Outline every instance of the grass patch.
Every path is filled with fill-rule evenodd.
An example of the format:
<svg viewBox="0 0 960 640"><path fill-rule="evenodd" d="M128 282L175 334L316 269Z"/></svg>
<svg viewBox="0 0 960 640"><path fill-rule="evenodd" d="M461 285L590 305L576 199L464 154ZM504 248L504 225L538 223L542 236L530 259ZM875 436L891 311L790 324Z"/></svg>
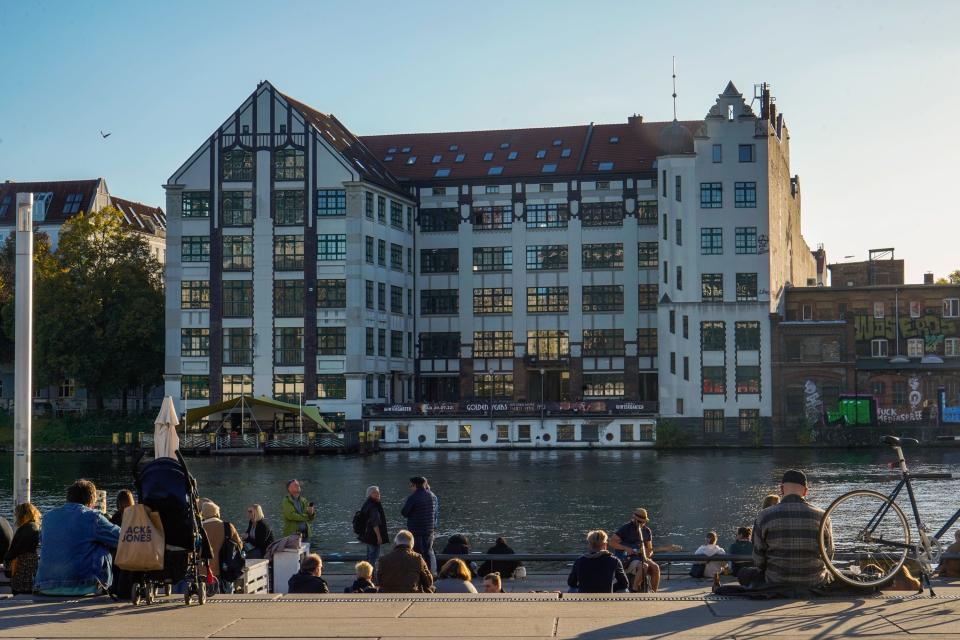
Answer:
<svg viewBox="0 0 960 640"><path fill-rule="evenodd" d="M34 447L59 446L106 445L111 443L113 433L153 431L153 418L146 416L137 416L121 417L105 415L88 414L84 416L70 416L50 418L46 417L34 417L32 424L32 443ZM13 416L7 413L0 413L0 445L13 445Z"/></svg>

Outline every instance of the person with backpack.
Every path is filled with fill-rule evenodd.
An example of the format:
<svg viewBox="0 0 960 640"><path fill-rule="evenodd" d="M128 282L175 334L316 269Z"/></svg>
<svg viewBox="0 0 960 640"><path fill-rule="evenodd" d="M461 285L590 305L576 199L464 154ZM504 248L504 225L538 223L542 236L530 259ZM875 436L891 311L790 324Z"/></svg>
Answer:
<svg viewBox="0 0 960 640"><path fill-rule="evenodd" d="M245 564L242 540L234 525L221 519L220 507L208 499L201 507L202 524L214 555L210 561L210 570L214 577L218 579L221 593L232 593L232 583L241 577Z"/></svg>
<svg viewBox="0 0 960 640"><path fill-rule="evenodd" d="M388 531L385 513L380 500L381 496L379 488L375 486L369 486L366 491L366 499L359 511L354 514L353 521L353 529L359 540L366 545L366 561L375 566L380 554L381 547L388 539Z"/></svg>

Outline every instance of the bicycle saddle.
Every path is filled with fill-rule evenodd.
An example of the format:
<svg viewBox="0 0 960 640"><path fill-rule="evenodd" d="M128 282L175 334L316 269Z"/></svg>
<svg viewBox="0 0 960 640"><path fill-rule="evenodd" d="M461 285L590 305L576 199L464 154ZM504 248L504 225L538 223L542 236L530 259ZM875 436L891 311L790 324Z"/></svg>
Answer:
<svg viewBox="0 0 960 640"><path fill-rule="evenodd" d="M919 445L919 441L914 438L900 438L893 436L886 435L881 438L882 443L887 444L892 446L913 445Z"/></svg>

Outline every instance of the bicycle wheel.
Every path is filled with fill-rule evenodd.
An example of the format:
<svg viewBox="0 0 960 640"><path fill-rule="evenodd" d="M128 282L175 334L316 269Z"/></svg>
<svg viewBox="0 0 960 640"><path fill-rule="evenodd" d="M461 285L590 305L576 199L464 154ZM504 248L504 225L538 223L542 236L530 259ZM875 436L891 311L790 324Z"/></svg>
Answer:
<svg viewBox="0 0 960 640"><path fill-rule="evenodd" d="M840 496L829 506L821 523L818 542L821 556L830 572L840 581L854 587L879 587L890 581L902 566L911 547L910 528L906 517L901 508L886 495L870 490L856 490ZM828 548L828 524L832 525L833 553Z"/></svg>

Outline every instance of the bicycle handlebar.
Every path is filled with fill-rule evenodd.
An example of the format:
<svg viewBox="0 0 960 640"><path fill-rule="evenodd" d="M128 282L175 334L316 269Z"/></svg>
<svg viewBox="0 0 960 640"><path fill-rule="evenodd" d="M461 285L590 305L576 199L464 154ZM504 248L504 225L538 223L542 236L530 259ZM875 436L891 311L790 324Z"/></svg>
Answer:
<svg viewBox="0 0 960 640"><path fill-rule="evenodd" d="M881 442L889 445L893 447L900 447L904 445L919 445L919 441L914 438L900 438L890 435L881 437Z"/></svg>

